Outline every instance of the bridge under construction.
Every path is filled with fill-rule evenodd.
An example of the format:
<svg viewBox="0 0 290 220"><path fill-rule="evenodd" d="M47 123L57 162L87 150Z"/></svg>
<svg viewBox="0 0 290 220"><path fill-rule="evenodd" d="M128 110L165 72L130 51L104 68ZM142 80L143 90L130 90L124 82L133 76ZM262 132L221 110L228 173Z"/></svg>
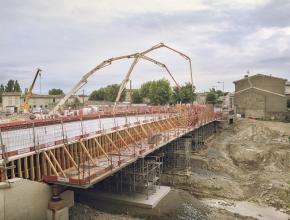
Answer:
<svg viewBox="0 0 290 220"><path fill-rule="evenodd" d="M153 113L125 116L92 119L69 122L64 122L59 120L53 124L44 124L36 126L12 129L1 132L1 181L17 177L33 180L75 187L87 188L140 159L145 157L171 142L194 131L200 132L194 135L195 142L199 143L199 138L203 138L204 134L200 133L212 132L214 127L210 126L211 131L206 128L218 119L219 115L212 110L209 106L187 105L178 105L173 107L161 108ZM156 160L160 160L163 155L156 155Z"/></svg>

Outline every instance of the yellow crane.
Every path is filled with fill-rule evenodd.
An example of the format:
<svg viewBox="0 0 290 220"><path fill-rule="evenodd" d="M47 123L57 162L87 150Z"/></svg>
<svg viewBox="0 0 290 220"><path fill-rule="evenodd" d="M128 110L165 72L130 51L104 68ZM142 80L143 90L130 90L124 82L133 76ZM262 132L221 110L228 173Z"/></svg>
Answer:
<svg viewBox="0 0 290 220"><path fill-rule="evenodd" d="M32 95L32 91L34 87L37 77L40 75L42 70L38 68L33 81L30 87L29 88L29 89L25 95L24 100L20 107L20 112L28 111L29 107L29 99L30 99Z"/></svg>

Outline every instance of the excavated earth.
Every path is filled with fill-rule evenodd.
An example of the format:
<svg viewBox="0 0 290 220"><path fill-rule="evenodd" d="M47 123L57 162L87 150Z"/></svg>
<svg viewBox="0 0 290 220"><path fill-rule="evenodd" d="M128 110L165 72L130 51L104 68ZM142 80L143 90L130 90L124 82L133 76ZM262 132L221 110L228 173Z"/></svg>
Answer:
<svg viewBox="0 0 290 220"><path fill-rule="evenodd" d="M273 219L263 217L263 210L258 216L253 216L228 210L225 206L231 206L236 202L240 201L263 206L274 207L282 215L290 214L290 196L289 192L290 174L290 123L262 121L246 119L240 119L232 125L226 127L211 137L203 147L192 153L191 158L190 168L182 170L172 170L162 175L162 184L169 185L174 189L160 203L156 208L150 211L137 208L115 206L111 204L105 204L102 202L80 200L81 203L90 205L90 207L80 204L73 208L70 214L71 219L191 219ZM204 202L204 200L217 199L225 207L213 207ZM83 210L87 210L86 213L95 213L85 215ZM278 219L286 219L282 217Z"/></svg>

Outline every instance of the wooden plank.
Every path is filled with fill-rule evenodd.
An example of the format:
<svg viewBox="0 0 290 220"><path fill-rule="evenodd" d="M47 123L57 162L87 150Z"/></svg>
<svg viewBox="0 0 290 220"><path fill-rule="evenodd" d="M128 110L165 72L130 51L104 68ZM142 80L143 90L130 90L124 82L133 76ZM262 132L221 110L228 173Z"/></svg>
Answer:
<svg viewBox="0 0 290 220"><path fill-rule="evenodd" d="M19 159L17 160L18 170L18 177L22 178L23 177L22 172L22 170L21 159Z"/></svg>
<svg viewBox="0 0 290 220"><path fill-rule="evenodd" d="M148 136L148 134L146 130L144 128L142 124L141 126L140 126L142 131L143 131L146 136Z"/></svg>
<svg viewBox="0 0 290 220"><path fill-rule="evenodd" d="M115 144L111 138L106 134L105 136L109 141L116 151L119 151L119 149Z"/></svg>
<svg viewBox="0 0 290 220"><path fill-rule="evenodd" d="M105 156L110 162L112 160L110 159L105 151L101 145L95 137L94 140L97 145L101 150Z"/></svg>
<svg viewBox="0 0 290 220"><path fill-rule="evenodd" d="M45 175L49 174L47 172L47 165L44 153L41 153L41 158L42 156L41 160L42 158L41 162L42 160L42 171L43 175L47 176Z"/></svg>
<svg viewBox="0 0 290 220"><path fill-rule="evenodd" d="M43 153L50 167L56 176L60 176L59 175L56 169L50 159L46 152L44 151ZM48 152L50 152L49 150Z"/></svg>
<svg viewBox="0 0 290 220"><path fill-rule="evenodd" d="M27 157L24 157L24 178L27 179L29 178L28 166Z"/></svg>
<svg viewBox="0 0 290 220"><path fill-rule="evenodd" d="M82 141L81 139L80 141L81 147L82 147L85 153L89 158L91 162L97 166L97 165L92 158L89 152Z"/></svg>
<svg viewBox="0 0 290 220"><path fill-rule="evenodd" d="M40 153L36 154L36 177L37 181L40 181L41 180L41 176L40 163L40 154L38 154Z"/></svg>
<svg viewBox="0 0 290 220"><path fill-rule="evenodd" d="M30 178L31 180L35 180L34 165L34 160L33 156L35 155L31 155L30 158Z"/></svg>
<svg viewBox="0 0 290 220"><path fill-rule="evenodd" d="M48 151L50 154L57 167L65 178L66 176L66 175L63 170L61 166L57 160L56 159L54 155L51 151Z"/></svg>
<svg viewBox="0 0 290 220"><path fill-rule="evenodd" d="M79 167L77 165L70 153L67 149L65 145L63 148L65 153L68 157L69 158L73 165L74 166L77 168Z"/></svg>
<svg viewBox="0 0 290 220"><path fill-rule="evenodd" d="M135 131L135 132L140 139L140 140L144 138L139 134L139 133L135 127L133 127L133 131Z"/></svg>
<svg viewBox="0 0 290 220"><path fill-rule="evenodd" d="M126 128L125 131L132 141L137 145L139 144L136 142L136 141L128 131Z"/></svg>
<svg viewBox="0 0 290 220"><path fill-rule="evenodd" d="M118 130L116 133L124 144L128 149L127 145L128 147L128 145L119 132Z"/></svg>

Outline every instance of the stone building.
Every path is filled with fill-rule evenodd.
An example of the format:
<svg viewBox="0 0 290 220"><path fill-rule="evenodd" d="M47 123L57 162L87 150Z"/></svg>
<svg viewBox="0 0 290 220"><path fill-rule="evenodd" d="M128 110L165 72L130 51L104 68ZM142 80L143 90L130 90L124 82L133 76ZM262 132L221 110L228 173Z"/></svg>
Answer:
<svg viewBox="0 0 290 220"><path fill-rule="evenodd" d="M285 83L288 81L285 79L276 77L269 75L258 74L251 76L245 75L245 78L235 81L234 80L235 88L234 101L235 103L236 113L240 114L246 117L251 117L265 119L284 119L286 115L287 109L287 101L285 93Z"/></svg>
<svg viewBox="0 0 290 220"><path fill-rule="evenodd" d="M29 100L30 109L31 108L35 110L36 109L51 109L65 96L63 95L45 95L33 94ZM2 96L2 111L9 112L18 112L21 104L24 100L24 95L20 93L15 92L9 93L3 93ZM68 101L68 103L72 103L77 99L79 103L87 102L88 98L87 96L72 96Z"/></svg>

